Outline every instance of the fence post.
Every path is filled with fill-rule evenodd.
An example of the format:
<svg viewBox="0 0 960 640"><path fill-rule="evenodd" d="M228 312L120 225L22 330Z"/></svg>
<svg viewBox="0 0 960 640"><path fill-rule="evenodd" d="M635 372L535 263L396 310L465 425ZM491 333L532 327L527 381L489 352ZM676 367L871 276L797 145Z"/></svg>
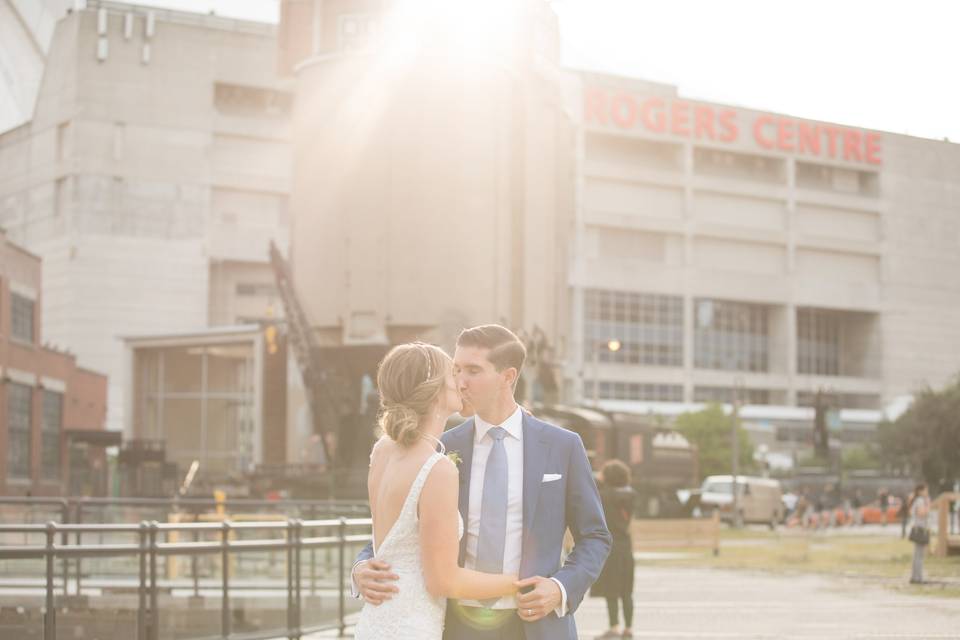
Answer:
<svg viewBox="0 0 960 640"><path fill-rule="evenodd" d="M150 640L159 640L159 631L160 619L158 607L157 560L157 543L158 525L157 521L151 521L149 525L149 559L150 581Z"/></svg>
<svg viewBox="0 0 960 640"><path fill-rule="evenodd" d="M712 529L713 533L712 535L713 555L718 556L720 552L720 519L718 510L714 510L712 521Z"/></svg>
<svg viewBox="0 0 960 640"><path fill-rule="evenodd" d="M339 539L338 548L339 553L338 568L339 579L338 584L339 610L339 637L345 637L345 593L344 589L345 571L346 518L341 516L339 520L338 535Z"/></svg>
<svg viewBox="0 0 960 640"><path fill-rule="evenodd" d="M229 546L230 524L228 520L223 520L222 525L221 556L222 566L222 604L221 627L221 638L228 639L231 632L231 617L229 595Z"/></svg>
<svg viewBox="0 0 960 640"><path fill-rule="evenodd" d="M301 614L302 595L301 588L301 563L303 531L302 526L302 520L296 519L294 522L294 535L295 547L294 551L295 569L294 579L295 593L294 607L295 639L299 640L301 636L302 619Z"/></svg>
<svg viewBox="0 0 960 640"><path fill-rule="evenodd" d="M293 520L288 518L286 525L286 534L285 539L286 545L286 558L287 600L287 637L291 640L294 638L294 623L293 618L294 610L293 597L294 555L293 550L295 542L294 537Z"/></svg>
<svg viewBox="0 0 960 640"><path fill-rule="evenodd" d="M57 526L55 522L51 521L47 523L46 538L46 547L45 551L46 561L46 610L44 616L44 640L56 640L56 615L54 593L54 574L55 542Z"/></svg>
<svg viewBox="0 0 960 640"><path fill-rule="evenodd" d="M147 522L143 521L140 523L139 536L139 578L138 601L137 628L137 640L147 640L146 627L146 600L147 578L147 534L148 526Z"/></svg>
<svg viewBox="0 0 960 640"><path fill-rule="evenodd" d="M310 579L311 583L310 590L311 595L316 595L317 580L316 567L316 548L311 548L309 552L310 554ZM317 520L316 509L316 504L310 503L309 520Z"/></svg>
<svg viewBox="0 0 960 640"><path fill-rule="evenodd" d="M191 554L191 569L193 577L194 597L199 597L199 589L198 566L199 559L197 554ZM194 542L199 542L200 538L200 531L196 528L193 533ZM199 510L197 509L194 513L194 523L199 522Z"/></svg>
<svg viewBox="0 0 960 640"><path fill-rule="evenodd" d="M65 555L62 560L63 586L63 593L65 597L68 593L69 567L69 560ZM60 499L61 509L61 524L70 524L70 507L67 499ZM66 546L69 542L69 535L67 531L63 531L61 535L61 545Z"/></svg>
<svg viewBox="0 0 960 640"><path fill-rule="evenodd" d="M81 557L78 555L76 559L75 566L76 577L75 579L76 593L77 597L81 595ZM83 524L82 507L82 503L74 503L74 521L79 525ZM76 545L80 546L82 543L82 532L78 529L76 533L75 540Z"/></svg>

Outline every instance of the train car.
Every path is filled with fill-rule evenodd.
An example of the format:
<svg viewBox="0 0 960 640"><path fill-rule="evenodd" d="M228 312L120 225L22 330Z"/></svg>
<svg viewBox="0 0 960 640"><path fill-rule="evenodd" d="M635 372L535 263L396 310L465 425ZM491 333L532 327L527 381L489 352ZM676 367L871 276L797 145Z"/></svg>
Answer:
<svg viewBox="0 0 960 640"><path fill-rule="evenodd" d="M678 517L684 515L684 507L677 498L677 491L696 485L698 478L698 455L695 447L676 431L656 424L647 417L625 413L610 413L591 408L555 405L533 407L532 412L538 417L578 433L583 441L594 470L598 471L605 461L613 458L621 460L630 467L633 486L637 494L635 514L640 517Z"/></svg>

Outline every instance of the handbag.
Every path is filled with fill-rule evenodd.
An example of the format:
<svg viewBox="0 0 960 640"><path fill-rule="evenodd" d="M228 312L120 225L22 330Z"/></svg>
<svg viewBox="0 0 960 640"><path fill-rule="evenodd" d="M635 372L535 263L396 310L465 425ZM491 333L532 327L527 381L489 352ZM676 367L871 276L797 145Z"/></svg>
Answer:
<svg viewBox="0 0 960 640"><path fill-rule="evenodd" d="M909 540L916 544L925 545L929 544L930 536L928 528L919 526L912 526L909 533Z"/></svg>

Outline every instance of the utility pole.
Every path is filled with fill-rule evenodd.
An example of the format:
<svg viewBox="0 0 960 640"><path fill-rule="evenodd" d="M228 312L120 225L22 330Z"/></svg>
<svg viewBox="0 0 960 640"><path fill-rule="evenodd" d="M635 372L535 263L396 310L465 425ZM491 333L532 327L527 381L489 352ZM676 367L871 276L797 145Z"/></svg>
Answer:
<svg viewBox="0 0 960 640"><path fill-rule="evenodd" d="M740 528L742 524L740 512L740 506L738 486L739 456L739 433L741 397L741 389L742 385L739 378L735 378L734 383L731 422L732 480L732 507L733 511L732 516L731 523L734 528Z"/></svg>

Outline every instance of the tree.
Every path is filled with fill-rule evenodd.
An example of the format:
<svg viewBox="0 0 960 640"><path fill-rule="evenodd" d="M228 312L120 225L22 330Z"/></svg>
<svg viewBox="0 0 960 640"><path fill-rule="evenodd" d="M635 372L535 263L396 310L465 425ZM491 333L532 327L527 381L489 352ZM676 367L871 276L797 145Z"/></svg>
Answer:
<svg viewBox="0 0 960 640"><path fill-rule="evenodd" d="M868 446L851 447L843 451L841 462L841 468L844 471L873 470L879 469L881 465L880 460L874 447Z"/></svg>
<svg viewBox="0 0 960 640"><path fill-rule="evenodd" d="M675 428L699 449L699 467L702 476L730 474L732 470L732 445L731 438L732 416L725 415L722 407L716 404L712 404L699 411L685 413L676 418ZM738 428L739 452L739 473L749 472L754 469L753 447L745 430L742 426Z"/></svg>
<svg viewBox="0 0 960 640"><path fill-rule="evenodd" d="M929 485L932 494L951 488L955 480L960 479L960 375L943 389L938 392L928 388L916 393L913 405L895 421L879 425L880 454L883 461L888 467L898 468L922 477Z"/></svg>

